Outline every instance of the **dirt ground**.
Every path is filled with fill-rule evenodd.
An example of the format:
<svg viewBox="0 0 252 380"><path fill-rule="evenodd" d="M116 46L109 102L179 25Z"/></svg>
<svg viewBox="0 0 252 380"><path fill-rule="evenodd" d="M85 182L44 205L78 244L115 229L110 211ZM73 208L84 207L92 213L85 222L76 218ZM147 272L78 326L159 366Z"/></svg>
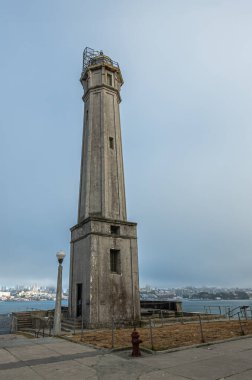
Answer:
<svg viewBox="0 0 252 380"><path fill-rule="evenodd" d="M196 344L203 342L212 342L218 340L228 339L233 337L237 337L243 335L252 334L252 320L248 321L242 321L240 326L239 321L202 321L202 326L203 340L199 322L195 323L184 323L167 325L149 328L151 327L137 328L137 329L143 342L140 346L150 349L157 350L161 350L178 347ZM80 341L102 348L115 348L131 346L131 334L133 330L132 328L125 328L121 329L115 329L113 335L111 329L97 330L84 330L83 335L77 334L72 336L71 340L76 341ZM152 340L151 337L151 329L152 331Z"/></svg>

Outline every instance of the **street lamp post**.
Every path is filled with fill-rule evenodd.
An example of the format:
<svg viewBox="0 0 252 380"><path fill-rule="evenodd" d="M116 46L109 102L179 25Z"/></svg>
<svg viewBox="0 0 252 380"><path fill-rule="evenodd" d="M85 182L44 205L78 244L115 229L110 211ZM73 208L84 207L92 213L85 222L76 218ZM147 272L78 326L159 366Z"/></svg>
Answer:
<svg viewBox="0 0 252 380"><path fill-rule="evenodd" d="M61 309L62 289L62 264L65 256L65 252L63 251L59 251L56 255L59 264L58 267L57 287L56 300L54 316L54 320L53 335L57 336L61 334Z"/></svg>

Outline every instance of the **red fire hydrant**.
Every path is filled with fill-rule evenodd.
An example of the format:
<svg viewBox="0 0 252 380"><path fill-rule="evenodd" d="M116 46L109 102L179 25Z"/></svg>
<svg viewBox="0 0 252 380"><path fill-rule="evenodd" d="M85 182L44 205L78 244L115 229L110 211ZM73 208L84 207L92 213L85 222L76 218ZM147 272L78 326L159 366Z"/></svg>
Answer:
<svg viewBox="0 0 252 380"><path fill-rule="evenodd" d="M132 341L132 357L137 357L141 356L141 354L139 346L142 341L139 334L136 330L136 328L134 328L134 330L131 335Z"/></svg>

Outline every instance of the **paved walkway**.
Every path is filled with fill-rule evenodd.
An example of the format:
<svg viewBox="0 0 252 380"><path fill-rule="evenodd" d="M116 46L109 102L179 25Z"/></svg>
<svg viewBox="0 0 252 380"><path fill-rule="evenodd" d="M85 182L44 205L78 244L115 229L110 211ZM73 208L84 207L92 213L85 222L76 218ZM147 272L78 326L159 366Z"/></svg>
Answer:
<svg viewBox="0 0 252 380"><path fill-rule="evenodd" d="M226 379L233 380L252 380L252 338L250 337L228 342L195 348L184 349L179 351L152 355L144 353L143 357L134 359L129 356L129 352L112 353L69 342L63 339L49 338L30 339L17 335L0 335L0 380L7 380L23 379L28 380L53 379L66 380L99 380L125 380L154 380L164 379L171 380L203 380L207 379L216 380Z"/></svg>

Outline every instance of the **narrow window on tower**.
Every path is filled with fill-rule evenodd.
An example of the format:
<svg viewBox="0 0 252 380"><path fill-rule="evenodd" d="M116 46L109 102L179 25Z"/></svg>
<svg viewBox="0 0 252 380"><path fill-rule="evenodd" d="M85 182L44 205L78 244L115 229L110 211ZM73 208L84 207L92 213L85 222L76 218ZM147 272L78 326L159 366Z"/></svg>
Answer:
<svg viewBox="0 0 252 380"><path fill-rule="evenodd" d="M111 273L115 273L120 274L120 250L112 249L110 251L110 269Z"/></svg>
<svg viewBox="0 0 252 380"><path fill-rule="evenodd" d="M109 145L110 149L114 149L114 139L111 137L109 137Z"/></svg>
<svg viewBox="0 0 252 380"><path fill-rule="evenodd" d="M107 84L111 86L112 86L112 74L107 73Z"/></svg>

